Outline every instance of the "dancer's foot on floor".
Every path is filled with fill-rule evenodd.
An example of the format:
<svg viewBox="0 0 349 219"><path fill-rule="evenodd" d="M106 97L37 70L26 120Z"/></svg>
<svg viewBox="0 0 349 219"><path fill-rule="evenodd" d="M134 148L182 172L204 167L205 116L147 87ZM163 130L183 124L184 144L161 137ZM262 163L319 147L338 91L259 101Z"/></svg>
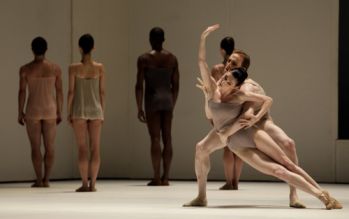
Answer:
<svg viewBox="0 0 349 219"><path fill-rule="evenodd" d="M90 192L96 192L98 190L94 187L89 187Z"/></svg>
<svg viewBox="0 0 349 219"><path fill-rule="evenodd" d="M86 186L82 186L80 187L74 191L78 192L90 192L90 188Z"/></svg>
<svg viewBox="0 0 349 219"><path fill-rule="evenodd" d="M48 180L44 180L43 183L43 187L47 188L50 187L49 181Z"/></svg>
<svg viewBox="0 0 349 219"><path fill-rule="evenodd" d="M331 201L329 193L326 191L321 191L323 192L319 195L319 199L323 202L326 207L327 210L329 210L333 209L333 204L335 204Z"/></svg>
<svg viewBox="0 0 349 219"><path fill-rule="evenodd" d="M167 179L163 179L161 182L162 186L169 186L170 184L169 185L169 180Z"/></svg>
<svg viewBox="0 0 349 219"><path fill-rule="evenodd" d="M201 199L197 197L198 198L196 198L193 200L189 202L184 204L183 207L203 207L207 206L207 199Z"/></svg>
<svg viewBox="0 0 349 219"><path fill-rule="evenodd" d="M343 207L341 203L337 200L334 198L330 196L330 200L332 204L333 209L342 209Z"/></svg>
<svg viewBox="0 0 349 219"><path fill-rule="evenodd" d="M32 188L36 188L43 187L43 182L41 181L37 181L31 185Z"/></svg>
<svg viewBox="0 0 349 219"><path fill-rule="evenodd" d="M233 185L231 184L225 183L224 185L219 188L219 190L233 190L237 190L237 188L235 189Z"/></svg>
<svg viewBox="0 0 349 219"><path fill-rule="evenodd" d="M289 206L292 208L301 208L302 209L307 207L302 203L299 201L297 200L295 201L290 202Z"/></svg>
<svg viewBox="0 0 349 219"><path fill-rule="evenodd" d="M162 184L161 180L159 180L161 179L157 180L154 179L150 181L147 185L148 186L161 186Z"/></svg>

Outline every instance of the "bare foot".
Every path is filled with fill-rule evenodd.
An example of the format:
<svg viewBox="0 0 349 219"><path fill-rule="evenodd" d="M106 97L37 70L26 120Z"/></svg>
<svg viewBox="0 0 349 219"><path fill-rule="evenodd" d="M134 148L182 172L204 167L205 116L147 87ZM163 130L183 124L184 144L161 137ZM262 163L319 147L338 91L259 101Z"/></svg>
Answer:
<svg viewBox="0 0 349 219"><path fill-rule="evenodd" d="M89 188L90 192L96 192L98 190L94 187L91 187Z"/></svg>
<svg viewBox="0 0 349 219"><path fill-rule="evenodd" d="M82 186L80 187L74 191L78 192L90 192L90 188L86 186Z"/></svg>
<svg viewBox="0 0 349 219"><path fill-rule="evenodd" d="M43 182L41 181L36 181L35 183L31 185L32 188L36 188L43 187Z"/></svg>
<svg viewBox="0 0 349 219"><path fill-rule="evenodd" d="M147 185L148 186L161 186L162 184L161 180L154 180L154 179L150 181Z"/></svg>
<svg viewBox="0 0 349 219"><path fill-rule="evenodd" d="M289 206L293 208L306 208L306 206L304 204L297 200L293 201L290 201L290 202Z"/></svg>
<svg viewBox="0 0 349 219"><path fill-rule="evenodd" d="M203 207L207 206L207 199L205 198L206 199L201 199L197 197L198 198L196 198L193 200L189 202L184 204L183 207Z"/></svg>
<svg viewBox="0 0 349 219"><path fill-rule="evenodd" d="M233 185L231 184L225 183L224 185L219 188L219 190L233 190L237 190L237 188L235 189Z"/></svg>
<svg viewBox="0 0 349 219"><path fill-rule="evenodd" d="M46 188L50 187L49 181L43 181L43 187L47 187Z"/></svg>
<svg viewBox="0 0 349 219"><path fill-rule="evenodd" d="M161 185L164 186L169 186L170 185L168 179L164 179L166 180L162 180Z"/></svg>

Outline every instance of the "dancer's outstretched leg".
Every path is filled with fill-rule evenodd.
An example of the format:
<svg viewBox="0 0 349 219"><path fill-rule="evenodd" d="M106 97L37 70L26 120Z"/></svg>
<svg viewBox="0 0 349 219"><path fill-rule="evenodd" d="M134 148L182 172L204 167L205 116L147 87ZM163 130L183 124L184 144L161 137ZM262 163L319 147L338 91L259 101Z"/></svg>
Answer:
<svg viewBox="0 0 349 219"><path fill-rule="evenodd" d="M243 149L234 149L234 152L247 163L256 169L265 174L273 176L278 178L299 189L312 195L322 201L326 208L327 209L332 209L340 207L335 202L339 203L328 194L328 192L319 189L307 181L301 176L288 170L288 169L277 163L273 159L269 157L265 154L257 149L249 148Z"/></svg>
<svg viewBox="0 0 349 219"><path fill-rule="evenodd" d="M210 168L210 161L209 157L211 153L225 146L226 145L222 143L220 138L214 129L209 132L207 136L196 145L195 164L195 170L197 179L198 187L198 196L191 201L183 205L184 207L191 206L206 206L207 204L206 190L207 178Z"/></svg>

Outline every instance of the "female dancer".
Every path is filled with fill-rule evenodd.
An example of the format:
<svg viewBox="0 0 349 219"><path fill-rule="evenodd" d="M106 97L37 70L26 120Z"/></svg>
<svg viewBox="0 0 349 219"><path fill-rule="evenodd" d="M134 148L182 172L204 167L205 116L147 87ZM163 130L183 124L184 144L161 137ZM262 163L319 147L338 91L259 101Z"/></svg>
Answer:
<svg viewBox="0 0 349 219"><path fill-rule="evenodd" d="M31 44L34 56L34 60L20 68L20 77L18 101L18 123L26 126L27 131L31 146L31 156L36 176L36 180L32 187L49 187L49 178L54 160L54 142L56 135L56 127L61 121L61 115L63 100L61 70L59 66L46 59L45 55L47 48L47 43L45 39L41 37L36 37ZM43 158L40 150L41 144L41 138L42 136L45 149L45 153ZM27 86L29 93L26 108L26 113L23 112L25 104ZM42 178L42 168L44 162L44 175Z"/></svg>
<svg viewBox="0 0 349 219"><path fill-rule="evenodd" d="M94 38L89 34L83 34L79 40L79 45L82 58L80 63L71 64L69 68L69 81L68 104L68 120L72 125L75 135L78 147L79 165L79 169L82 180L82 186L75 191L80 192L97 191L95 186L100 164L100 137L102 124L104 119L105 97L105 74L103 64L93 61L91 54L94 47ZM88 137L90 145L86 142ZM89 147L91 155L89 160ZM87 180L90 176L90 181Z"/></svg>
<svg viewBox="0 0 349 219"><path fill-rule="evenodd" d="M242 160L231 151L228 147L224 147L223 160L224 167L224 171L226 183L218 189L222 190L238 190L238 185L240 177L243 164ZM231 37L227 36L222 39L220 43L220 52L223 59L222 63L217 64L212 68L211 73L212 77L217 81L221 78L224 73L225 67L229 58L232 54L235 48L235 40ZM212 122L212 118L208 118Z"/></svg>
<svg viewBox="0 0 349 219"><path fill-rule="evenodd" d="M324 203L327 209L333 209L342 208L339 202L330 196L328 192L324 190L303 170L292 162L290 160L265 131L250 125L260 120L270 107L272 102L271 98L263 95L240 91L239 87L247 77L247 73L240 69L225 73L217 83L211 79L206 61L206 37L213 31L220 27L215 25L206 29L202 34L199 49L199 66L204 85L206 87L209 100L208 105L210 109L214 123L215 128L201 141L196 145L195 168L199 189L198 197L183 206L207 206L206 189L207 175L210 167L209 156L212 152L228 144L229 148L233 151L246 162L256 169L266 174L274 176L316 197ZM249 120L244 120L240 122L238 117L242 108L242 104L248 101L255 102L262 102L261 110ZM240 129L243 127L251 127L247 129Z"/></svg>

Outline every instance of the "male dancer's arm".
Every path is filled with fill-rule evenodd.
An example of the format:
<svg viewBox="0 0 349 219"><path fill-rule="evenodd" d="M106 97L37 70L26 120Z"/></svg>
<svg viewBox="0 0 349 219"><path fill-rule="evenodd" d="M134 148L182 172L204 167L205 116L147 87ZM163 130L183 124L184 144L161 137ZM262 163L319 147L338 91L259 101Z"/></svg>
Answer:
<svg viewBox="0 0 349 219"><path fill-rule="evenodd" d="M57 111L57 116L56 123L59 124L62 120L62 114L63 98L63 94L62 77L62 73L60 68L57 64L56 67L56 75L55 88Z"/></svg>
<svg viewBox="0 0 349 219"><path fill-rule="evenodd" d="M256 114L254 120L259 121L263 116L270 108L272 104L272 98L268 97L269 96L254 93L250 92L246 92L240 91L240 97L245 103L248 102L257 102L262 103L261 108L257 114ZM242 128L248 127L249 123L249 120L244 119L245 114L241 114L236 121L230 126L225 127L222 129L217 131L220 137L223 142L226 142L229 136L233 135L236 132ZM249 114L252 112L246 112ZM248 109L248 111L250 110L252 109Z"/></svg>
<svg viewBox="0 0 349 219"><path fill-rule="evenodd" d="M19 79L19 84L18 101L18 122L20 125L24 125L25 121L24 107L25 103L26 95L26 89L27 83L24 70L24 67L21 67L19 73L20 81Z"/></svg>
<svg viewBox="0 0 349 219"><path fill-rule="evenodd" d="M172 85L171 89L173 98L173 106L175 106L177 99L179 91L179 75L178 62L175 56L175 62L174 73L173 71L171 82L172 80Z"/></svg>
<svg viewBox="0 0 349 219"><path fill-rule="evenodd" d="M138 119L142 122L146 123L146 119L145 114L143 110L143 92L144 74L144 61L142 56L140 56L137 61L137 79L135 89L136 100L137 104L138 112Z"/></svg>

